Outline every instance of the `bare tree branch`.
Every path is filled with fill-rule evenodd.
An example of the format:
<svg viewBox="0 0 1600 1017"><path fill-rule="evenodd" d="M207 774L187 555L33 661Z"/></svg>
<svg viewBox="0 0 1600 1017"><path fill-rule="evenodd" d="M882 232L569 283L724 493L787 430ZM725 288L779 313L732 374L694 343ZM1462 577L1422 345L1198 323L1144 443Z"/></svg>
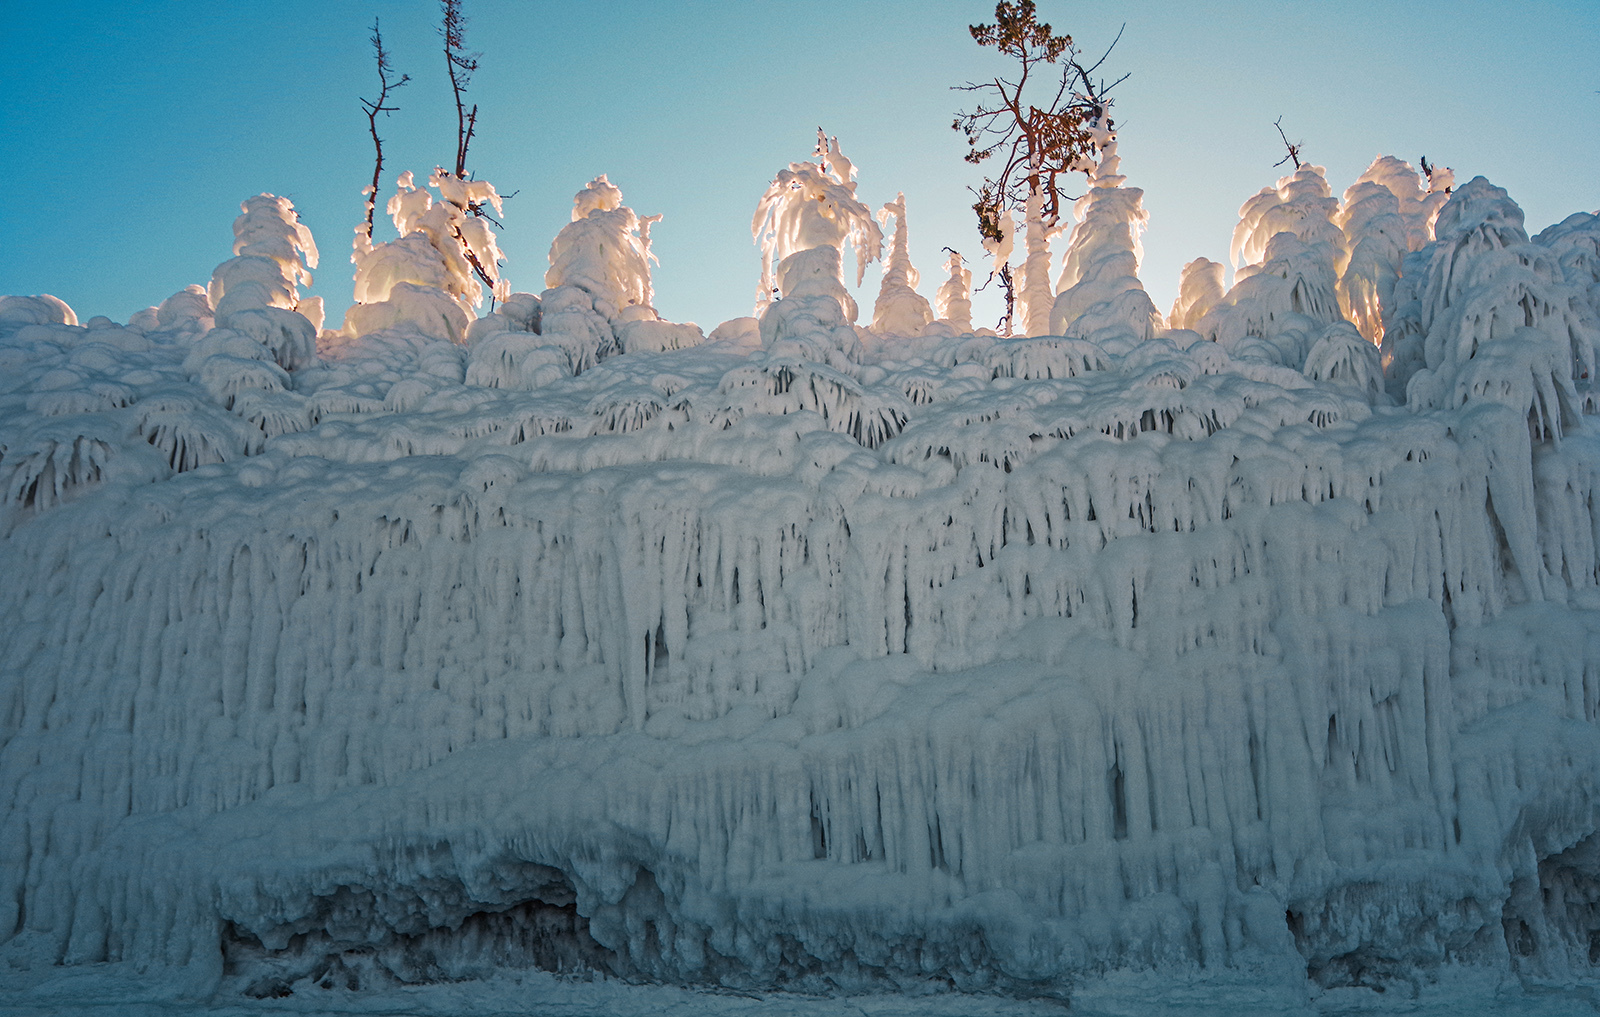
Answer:
<svg viewBox="0 0 1600 1017"><path fill-rule="evenodd" d="M373 232L375 205L384 162L381 139L376 129L376 118L379 113L386 115L399 109L387 104L390 92L404 85L410 80L408 75L402 74L397 81L389 78L391 71L388 55L383 46L378 20L375 16L370 40L374 48L381 89L377 101L359 99L369 118L369 128L375 147L375 167L371 187L366 204L366 235L370 241Z"/></svg>
<svg viewBox="0 0 1600 1017"><path fill-rule="evenodd" d="M444 48L458 116L458 140L455 165L455 176L465 179L467 150L474 130L478 110L475 104L467 110L464 94L470 83L472 74L478 69L478 53L466 53L464 43L465 19L461 12L461 0L441 0L442 22L440 33L444 40Z"/></svg>

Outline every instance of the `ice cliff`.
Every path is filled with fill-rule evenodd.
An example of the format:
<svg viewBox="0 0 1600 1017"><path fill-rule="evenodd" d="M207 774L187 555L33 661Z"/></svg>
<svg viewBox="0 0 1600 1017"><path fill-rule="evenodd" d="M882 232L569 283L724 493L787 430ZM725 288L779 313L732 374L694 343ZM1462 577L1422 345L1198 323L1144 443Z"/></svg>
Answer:
<svg viewBox="0 0 1600 1017"><path fill-rule="evenodd" d="M1197 267L1180 303L1198 332L1103 313L1085 338L971 335L963 280L920 336L879 336L856 326L836 291L839 244L852 232L864 266L878 230L839 160L791 166L763 201L762 315L712 332L654 321L647 281L555 267L543 300L521 293L465 332L398 325L302 345L295 220L276 198L246 208L279 238L217 270L226 310L197 286L120 326L40 296L0 299L0 953L15 963L177 965L194 990L280 994L307 983L468 977L519 963L667 981L834 991L927 984L1064 995L1082 974L1125 967L1197 971L1256 966L1322 985L1392 985L1465 962L1532 979L1572 979L1600 958L1600 451L1593 418L1600 218L1578 215L1530 240L1509 197L1479 179L1457 189L1417 247L1340 290L1337 257L1350 257L1327 184L1310 168L1248 206L1239 251L1259 264L1225 294L1218 265ZM576 215L562 252L592 244L649 271L639 220L614 202ZM1389 323L1390 368L1340 308Z"/></svg>

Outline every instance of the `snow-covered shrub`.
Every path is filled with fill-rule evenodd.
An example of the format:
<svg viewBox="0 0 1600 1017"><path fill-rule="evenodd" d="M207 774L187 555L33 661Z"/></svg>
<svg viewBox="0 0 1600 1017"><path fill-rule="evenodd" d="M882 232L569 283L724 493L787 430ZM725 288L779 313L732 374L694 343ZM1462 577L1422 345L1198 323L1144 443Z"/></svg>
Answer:
<svg viewBox="0 0 1600 1017"><path fill-rule="evenodd" d="M918 335L933 319L933 312L927 300L915 291L921 277L910 260L906 214L905 197L902 191L893 202L886 203L878 212L879 223L886 224L891 215L895 220L895 227L879 293L874 306L872 330L880 334L905 336ZM970 321L970 302L967 316Z"/></svg>
<svg viewBox="0 0 1600 1017"><path fill-rule="evenodd" d="M542 296L542 313L541 334L543 344L563 351L572 374L581 373L618 351L615 329L610 321L615 307L603 298L598 299L587 290L574 285L547 289Z"/></svg>
<svg viewBox="0 0 1600 1017"><path fill-rule="evenodd" d="M305 308L316 320L300 313L299 284L312 282L308 269L317 265L317 252L310 230L299 220L289 199L262 193L241 202L241 214L234 222L233 258L216 266L208 289L185 306L173 303L184 298L179 293L158 311L158 322L170 328L180 316L192 318L198 325L209 321L204 312L211 311L216 326L253 337L283 369L298 370L311 366L316 360L316 335L322 316L321 298L305 301Z"/></svg>
<svg viewBox="0 0 1600 1017"><path fill-rule="evenodd" d="M542 303L538 295L527 293L512 293L496 308L490 313L472 321L467 330L467 340L469 344L481 338L503 332L516 332L537 333L541 331Z"/></svg>
<svg viewBox="0 0 1600 1017"><path fill-rule="evenodd" d="M345 329L351 335L364 336L378 331L411 328L429 337L455 342L463 341L469 324L469 316L459 302L440 287L401 281L386 290L383 300L372 302L358 302L347 311Z"/></svg>
<svg viewBox="0 0 1600 1017"><path fill-rule="evenodd" d="M997 339L985 352L982 361L995 378L1033 379L1078 377L1088 372L1108 369L1109 362L1100 346L1087 340L1070 338L1039 337L1018 339Z"/></svg>
<svg viewBox="0 0 1600 1017"><path fill-rule="evenodd" d="M355 265L355 305L346 315L345 332L355 335L408 326L435 338L463 342L468 324L485 293L480 277L490 283L492 298L504 300L511 292L501 269L502 257L487 219L472 212L486 202L500 215L503 200L488 181L463 180L437 167L428 182L441 195L436 202L430 190L416 187L412 172L402 173L387 207L399 235L398 239L374 245L364 223L356 228L352 261Z"/></svg>
<svg viewBox="0 0 1600 1017"><path fill-rule="evenodd" d="M226 462L261 451L264 432L236 416L211 406L189 390L172 388L149 393L132 407L135 432L162 453L173 472L184 472L209 464Z"/></svg>
<svg viewBox="0 0 1600 1017"><path fill-rule="evenodd" d="M761 345L759 320L753 317L743 315L721 323L707 337L707 343L727 344L746 349L758 349Z"/></svg>
<svg viewBox="0 0 1600 1017"><path fill-rule="evenodd" d="M469 348L465 379L466 384L494 388L532 390L574 373L567 351L558 346L552 346L541 336L528 331L498 332L479 340Z"/></svg>
<svg viewBox="0 0 1600 1017"><path fill-rule="evenodd" d="M757 363L734 369L722 378L719 391L727 398L717 417L729 424L749 415L786 415L805 411L817 414L828 429L846 435L870 449L899 434L912 414L909 402L899 393L880 385L865 385L845 371L809 360L786 360L768 353Z"/></svg>
<svg viewBox="0 0 1600 1017"><path fill-rule="evenodd" d="M276 307L244 308L235 310L227 316L226 327L252 337L269 351L276 362L287 370L294 371L311 366L316 358L317 323L301 311L309 301L302 300L294 311ZM320 305L313 309L320 314Z"/></svg>
<svg viewBox="0 0 1600 1017"><path fill-rule="evenodd" d="M117 453L118 440L106 418L87 414L44 418L21 434L11 437L0 448L0 497L8 510L45 511L103 479Z"/></svg>
<svg viewBox="0 0 1600 1017"><path fill-rule="evenodd" d="M214 313L205 287L195 284L191 285L167 298L156 308L156 326L162 329L198 333L202 333L215 325Z"/></svg>
<svg viewBox="0 0 1600 1017"><path fill-rule="evenodd" d="M246 358L225 354L219 354L207 358L201 367L197 380L213 399L227 409L232 409L239 394L243 392L278 392L288 390L289 376L274 363L252 358Z"/></svg>
<svg viewBox="0 0 1600 1017"><path fill-rule="evenodd" d="M1170 328L1192 330L1209 310L1223 299L1225 293L1224 278L1225 265L1202 257L1186 264L1181 273L1179 294L1174 303L1168 321Z"/></svg>
<svg viewBox="0 0 1600 1017"><path fill-rule="evenodd" d="M238 417L257 428L269 439L280 435L304 431L314 423L312 405L306 397L296 392L261 388L240 390L234 397L230 408Z"/></svg>
<svg viewBox="0 0 1600 1017"><path fill-rule="evenodd" d="M695 323L675 323L653 318L636 318L622 321L614 327L619 351L623 353L642 351L661 351L683 349L701 344L706 338Z"/></svg>
<svg viewBox="0 0 1600 1017"><path fill-rule="evenodd" d="M957 334L972 332L972 315L971 294L972 272L964 266L961 255L951 249L943 268L949 274L936 293L937 320L953 327Z"/></svg>

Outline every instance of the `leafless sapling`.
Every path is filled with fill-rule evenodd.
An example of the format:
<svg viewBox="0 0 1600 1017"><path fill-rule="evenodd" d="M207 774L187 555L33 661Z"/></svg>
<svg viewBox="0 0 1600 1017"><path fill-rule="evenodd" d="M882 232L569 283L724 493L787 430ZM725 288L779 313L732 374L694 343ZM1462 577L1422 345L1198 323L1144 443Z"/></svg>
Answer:
<svg viewBox="0 0 1600 1017"><path fill-rule="evenodd" d="M387 114L397 111L398 107L387 105L390 92L404 85L410 80L408 75L402 73L397 80L391 80L392 69L389 63L389 56L383 46L378 20L375 16L370 39L374 49L380 85L380 93L376 101L359 99L369 119L369 128L375 147L375 168L371 186L366 199L366 236L370 240L373 232L375 204L384 163L381 139L376 129L376 118L379 113Z"/></svg>
<svg viewBox="0 0 1600 1017"><path fill-rule="evenodd" d="M461 12L461 0L441 0L442 22L440 32L444 42L444 49L458 117L457 149L454 171L458 178L465 179L467 151L474 131L478 110L475 103L469 110L466 106L465 93L470 84L471 76L478 68L478 58L481 54L466 52L464 38L466 19Z"/></svg>
<svg viewBox="0 0 1600 1017"><path fill-rule="evenodd" d="M466 52L464 39L467 20L461 12L461 0L441 0L442 23L440 28L458 119L457 143L454 175L459 180L467 179L466 163L469 146L475 130L478 108L475 103L467 108L465 93L478 66L479 54ZM494 290L494 280L461 236L458 228L455 233L464 254L476 274L492 294ZM486 218L496 226L501 225L483 210L481 202L470 201L465 210L471 214Z"/></svg>

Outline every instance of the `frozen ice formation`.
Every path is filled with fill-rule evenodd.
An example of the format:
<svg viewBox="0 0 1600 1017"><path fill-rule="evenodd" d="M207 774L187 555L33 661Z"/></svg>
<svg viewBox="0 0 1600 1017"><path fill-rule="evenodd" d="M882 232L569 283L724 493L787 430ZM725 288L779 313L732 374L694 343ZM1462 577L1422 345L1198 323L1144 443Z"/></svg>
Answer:
<svg viewBox="0 0 1600 1017"><path fill-rule="evenodd" d="M1328 986L1405 984L1459 964L1557 982L1591 970L1600 928L1600 453L1594 429L1600 226L1581 213L1531 239L1505 192L1473 179L1433 212L1377 165L1341 206L1310 166L1246 205L1239 248L1256 263L1226 292L1220 264L1192 263L1167 330L1132 275L1143 211L1107 156L1080 216L1058 334L1011 339L971 333L968 271L952 256L933 324L897 288L915 286L898 234L889 260L892 335L859 328L841 296L840 243L875 256L881 237L834 142L822 162L793 164L761 201L765 278L782 297L712 332L661 322L650 308L647 229L602 177L581 193L540 295L505 293L492 314L467 322L463 275L423 222L439 205L415 187L391 202L403 238L356 254L366 324L304 348L287 332L302 237L284 202L252 199L212 292L193 286L120 326L40 296L0 300L0 949L9 964L113 962L178 970L191 991L278 995L308 983L467 978L518 963L668 982L831 991L929 986L1064 995L1091 971L1263 968Z"/></svg>

